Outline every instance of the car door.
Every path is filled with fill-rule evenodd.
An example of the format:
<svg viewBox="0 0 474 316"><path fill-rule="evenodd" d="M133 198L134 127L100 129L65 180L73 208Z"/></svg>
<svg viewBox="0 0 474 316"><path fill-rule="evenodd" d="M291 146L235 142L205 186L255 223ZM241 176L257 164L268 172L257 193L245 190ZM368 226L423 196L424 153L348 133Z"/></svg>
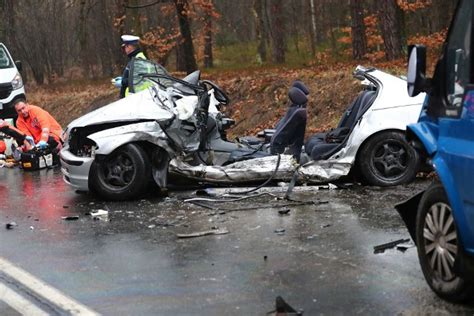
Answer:
<svg viewBox="0 0 474 316"><path fill-rule="evenodd" d="M463 218L457 218L460 230L474 232L474 92L472 68L472 34L473 4L467 0L465 6L452 26L446 48L446 69L444 86L445 92L444 98L445 110L445 115L439 117L438 155L445 164L450 174L454 188L458 195L463 211L459 213Z"/></svg>

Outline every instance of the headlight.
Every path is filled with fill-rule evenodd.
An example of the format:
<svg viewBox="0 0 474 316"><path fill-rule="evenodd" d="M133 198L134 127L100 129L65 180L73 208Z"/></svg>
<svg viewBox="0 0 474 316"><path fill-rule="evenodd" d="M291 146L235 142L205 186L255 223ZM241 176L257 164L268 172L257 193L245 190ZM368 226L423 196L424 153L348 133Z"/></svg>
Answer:
<svg viewBox="0 0 474 316"><path fill-rule="evenodd" d="M17 72L17 73L13 79L11 83L14 90L19 89L22 87L23 87L23 83L21 75Z"/></svg>

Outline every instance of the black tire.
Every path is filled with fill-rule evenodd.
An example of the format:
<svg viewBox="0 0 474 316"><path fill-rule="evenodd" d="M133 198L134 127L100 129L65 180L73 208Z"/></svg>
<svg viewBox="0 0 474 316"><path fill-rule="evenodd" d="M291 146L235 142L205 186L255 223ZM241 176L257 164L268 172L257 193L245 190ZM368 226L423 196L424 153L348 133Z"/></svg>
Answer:
<svg viewBox="0 0 474 316"><path fill-rule="evenodd" d="M402 133L393 131L387 131L375 135L366 142L361 149L357 157L357 163L360 174L367 183L371 185L382 186L392 186L407 183L414 179L419 168L420 160L417 151L408 144Z"/></svg>
<svg viewBox="0 0 474 316"><path fill-rule="evenodd" d="M455 266L455 260L462 260L463 252L462 247L459 243L459 238L449 202L444 189L441 184L436 183L429 187L422 196L418 209L416 224L416 236L419 261L425 278L430 287L438 296L449 301L456 302L461 302L472 298L474 286L462 278Z"/></svg>
<svg viewBox="0 0 474 316"><path fill-rule="evenodd" d="M92 191L102 197L109 200L125 200L137 198L140 194L144 192L151 174L151 168L148 157L143 149L139 146L135 144L128 144L118 148L104 159L94 161L89 175L90 181L90 186Z"/></svg>

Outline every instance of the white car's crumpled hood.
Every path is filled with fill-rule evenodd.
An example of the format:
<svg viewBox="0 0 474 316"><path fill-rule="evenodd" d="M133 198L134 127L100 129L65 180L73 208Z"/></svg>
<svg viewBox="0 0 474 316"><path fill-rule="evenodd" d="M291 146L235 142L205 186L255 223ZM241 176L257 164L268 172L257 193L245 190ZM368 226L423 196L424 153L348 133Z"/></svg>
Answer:
<svg viewBox="0 0 474 316"><path fill-rule="evenodd" d="M148 89L137 93L132 94L127 97L100 108L76 119L69 124L68 128L82 127L92 125L107 123L146 120L168 120L173 117L173 113L161 106L157 104L153 98L151 90Z"/></svg>

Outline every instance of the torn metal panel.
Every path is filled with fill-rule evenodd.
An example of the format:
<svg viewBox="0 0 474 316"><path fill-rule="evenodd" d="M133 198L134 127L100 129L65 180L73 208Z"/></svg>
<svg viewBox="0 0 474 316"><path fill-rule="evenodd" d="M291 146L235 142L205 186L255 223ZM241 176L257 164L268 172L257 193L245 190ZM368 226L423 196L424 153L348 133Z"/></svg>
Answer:
<svg viewBox="0 0 474 316"><path fill-rule="evenodd" d="M336 180L340 178L349 174L352 164L350 163L346 163L335 160L321 160L317 161L312 161L302 166L298 171L300 181L312 183L325 183Z"/></svg>
<svg viewBox="0 0 474 316"><path fill-rule="evenodd" d="M138 141L145 141L156 145L166 150L170 154L174 154L174 152L168 144L169 139L156 121L151 121L149 122L144 122L121 126L114 128L105 130L89 135L88 138L94 141L97 145L96 154L107 155L117 148L125 144ZM120 134L120 138L116 136Z"/></svg>
<svg viewBox="0 0 474 316"><path fill-rule="evenodd" d="M179 159L173 159L170 164L170 172L186 177L198 179L205 181L219 183L234 183L260 181L266 180L275 172L278 156L268 156L270 157L257 158L245 161L238 162L224 166L205 166L207 165L192 166ZM303 182L321 183L335 180L348 174L352 165L348 163L339 163L335 161L314 161L303 166L298 169L299 179ZM273 179L281 181L290 181L297 168L297 163L291 155L281 155L281 160L277 171Z"/></svg>
<svg viewBox="0 0 474 316"><path fill-rule="evenodd" d="M277 156L270 156L268 157L258 158L246 161L238 162L224 166L205 166L207 165L192 166L178 159L173 159L170 163L170 172L186 177L198 179L205 181L219 183L232 183L245 182L260 181L268 179L273 173L276 166ZM282 155L278 172L274 178L280 180L290 180L296 168L295 160L289 155Z"/></svg>

